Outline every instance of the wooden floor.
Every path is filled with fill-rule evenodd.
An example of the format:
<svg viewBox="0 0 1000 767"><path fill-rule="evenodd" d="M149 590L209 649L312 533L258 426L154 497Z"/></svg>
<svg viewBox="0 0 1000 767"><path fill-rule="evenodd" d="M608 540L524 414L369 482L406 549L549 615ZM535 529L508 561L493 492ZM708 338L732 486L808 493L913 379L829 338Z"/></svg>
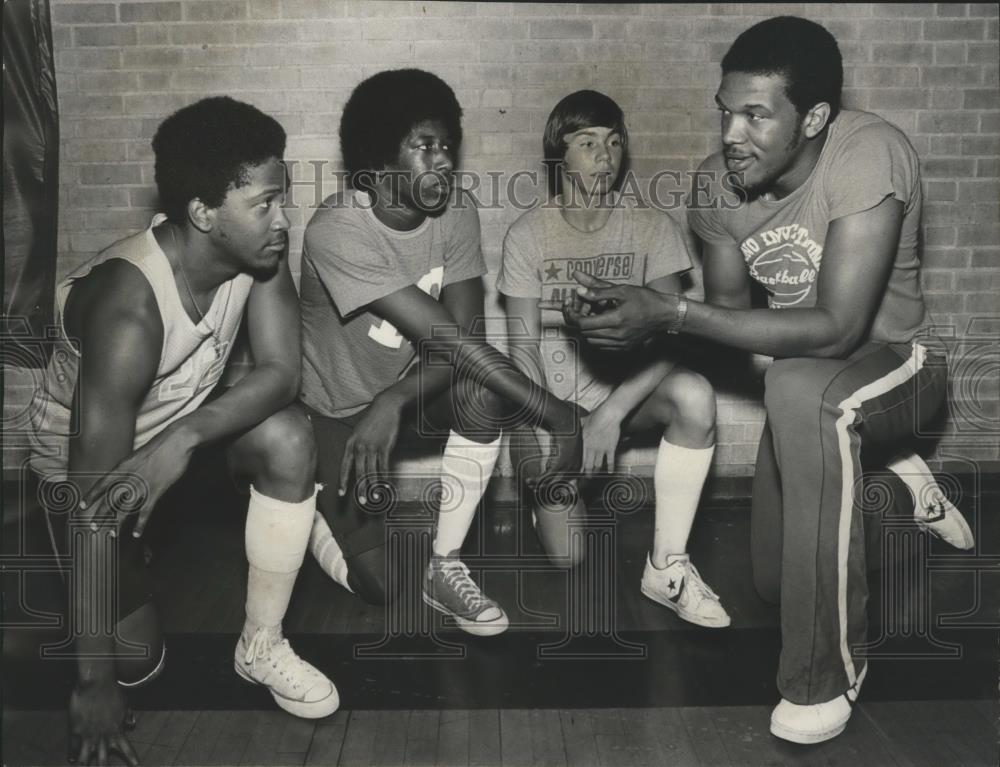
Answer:
<svg viewBox="0 0 1000 767"><path fill-rule="evenodd" d="M877 663L846 733L824 744L805 748L776 739L767 730L771 708L777 700L773 669L739 660L731 648L721 660L711 635L692 645L692 628L637 593L652 523L650 513L635 513L622 522L613 566L615 625L624 632L644 631L652 649L648 660L600 678L600 666L568 661L554 674L533 656L483 663L496 653L484 642L464 667L464 686L444 672L438 680L429 663L382 664L376 673L349 655L352 643L379 637L386 627L386 610L366 605L328 580L311 561L303 569L285 627L338 683L347 709L314 723L277 711L263 690L250 707L231 702L213 703L209 691L242 684L231 674L231 648L241 624L246 562L242 551L242 519L234 512L174 526L156 542L153 567L164 627L175 648L170 673L196 672L180 681L195 705L142 706L132 739L145 765L651 765L792 765L926 767L998 765L998 705L983 695L996 692L995 651L969 684L968 667L911 658ZM968 556L932 541L926 624L944 641L975 635L964 647L995 648L1000 601L1000 517L978 513L998 506L1000 494L995 488L974 498L977 552ZM527 535L522 547L517 524L500 508L474 528L469 560L479 559L487 588L523 626L511 628L508 651L544 631L539 616L572 614L565 573L531 570L538 543ZM703 576L721 593L734 621L728 637L751 636L764 643L777 626L777 609L757 599L750 578L746 509L708 505L700 514L690 545ZM44 705L18 705L11 673L5 675L2 745L2 765L66 764L65 694L44 683ZM4 663L24 664L49 630L32 627L4 633ZM18 605L35 608L33 620L53 609L51 595L19 592L24 583L5 576L4 598L9 620ZM895 591L875 578L870 609ZM736 661L755 672L739 679L719 674ZM422 702L413 691L451 691L452 695ZM589 681L605 692L595 700L579 697ZM500 694L481 695L474 686L492 679ZM670 695L652 695L663 684L675 686ZM949 683L959 667L967 674L955 685ZM197 655L211 650L212 669ZM776 662L776 647L767 651L767 664ZM489 568L509 556L516 564ZM623 705L627 708L580 708L589 705ZM5 549L21 537L4 535ZM178 653L196 643L199 652Z"/></svg>
<svg viewBox="0 0 1000 767"><path fill-rule="evenodd" d="M341 711L315 724L275 711L246 712L216 711L144 712L132 737L144 765L443 765L571 767L575 765L601 767L712 765L817 765L855 767L971 767L997 764L995 703L983 701L934 701L860 704L843 736L818 746L804 747L780 741L767 733L769 707L740 707L568 710ZM3 727L5 765L65 765L64 717L61 712L7 712Z"/></svg>

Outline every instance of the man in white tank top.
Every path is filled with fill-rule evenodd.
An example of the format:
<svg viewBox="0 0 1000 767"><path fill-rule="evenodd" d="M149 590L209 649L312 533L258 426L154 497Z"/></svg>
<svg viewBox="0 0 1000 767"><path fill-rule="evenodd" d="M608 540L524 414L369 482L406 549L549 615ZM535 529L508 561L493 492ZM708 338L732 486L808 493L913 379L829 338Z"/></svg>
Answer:
<svg viewBox="0 0 1000 767"><path fill-rule="evenodd" d="M333 713L340 701L333 683L292 651L280 628L307 545L315 511L313 431L306 415L293 404L300 384L299 306L286 256L289 223L283 211L285 133L276 121L246 104L222 97L202 100L168 117L153 138L157 187L165 214L154 218L150 228L112 245L69 277L56 291L63 335L47 369L44 389L36 395L33 467L42 481L42 498L65 498L68 489L79 501L67 516L46 503L54 546L72 557L73 584L106 584L101 588L75 587L69 603L81 626L99 626L109 606L118 606L101 628L75 631L79 678L70 700L71 755L84 765L94 756L103 764L112 749L136 764L135 752L122 731L127 702L122 688L150 680L163 665L163 645L148 588L139 539L158 498L183 475L197 446L228 439L229 464L252 485L245 533L249 572L245 625L235 651L235 670L242 678L268 687L279 706L301 717L316 718ZM245 314L254 366L243 378L204 404L220 378ZM134 646L149 649L136 659Z"/></svg>

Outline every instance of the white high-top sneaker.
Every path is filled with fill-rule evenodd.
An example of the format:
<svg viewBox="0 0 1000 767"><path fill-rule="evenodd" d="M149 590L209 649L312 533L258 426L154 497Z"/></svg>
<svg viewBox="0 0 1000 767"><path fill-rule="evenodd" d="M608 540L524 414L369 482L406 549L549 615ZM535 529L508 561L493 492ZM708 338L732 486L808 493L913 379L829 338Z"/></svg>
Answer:
<svg viewBox="0 0 1000 767"><path fill-rule="evenodd" d="M286 639L278 632L260 627L249 640L243 633L236 647L234 662L236 673L247 681L267 687L279 707L299 717L310 719L320 718L334 713L339 705L339 695L333 683L313 666L297 656Z"/></svg>

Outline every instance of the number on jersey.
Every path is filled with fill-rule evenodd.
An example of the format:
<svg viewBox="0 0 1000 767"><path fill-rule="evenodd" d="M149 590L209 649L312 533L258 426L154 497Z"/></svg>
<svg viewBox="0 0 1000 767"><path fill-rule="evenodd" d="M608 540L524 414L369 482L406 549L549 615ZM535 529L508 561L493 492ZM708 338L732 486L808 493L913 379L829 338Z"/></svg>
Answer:
<svg viewBox="0 0 1000 767"><path fill-rule="evenodd" d="M404 339L393 324L387 320L383 320L379 323L371 325L368 332L369 337L384 346L396 349L400 348ZM438 299L443 279L443 266L438 266L429 271L416 283L417 287L435 299Z"/></svg>

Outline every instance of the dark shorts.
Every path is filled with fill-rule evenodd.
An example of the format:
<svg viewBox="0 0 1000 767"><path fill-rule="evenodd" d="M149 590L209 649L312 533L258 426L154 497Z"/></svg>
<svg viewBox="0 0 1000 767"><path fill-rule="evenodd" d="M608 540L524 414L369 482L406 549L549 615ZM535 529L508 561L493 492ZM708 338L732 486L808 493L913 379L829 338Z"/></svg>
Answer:
<svg viewBox="0 0 1000 767"><path fill-rule="evenodd" d="M343 418L331 418L303 405L313 425L317 449L317 482L322 485L317 497L317 504L348 560L385 544L385 504L374 502L367 508L357 503L354 476L344 497L338 495L341 465L348 440L358 422L364 417L365 411ZM440 452L446 441L454 419L450 394L446 392L421 407L412 409L404 414L393 455L397 455L400 449L407 450L419 447L426 450Z"/></svg>

